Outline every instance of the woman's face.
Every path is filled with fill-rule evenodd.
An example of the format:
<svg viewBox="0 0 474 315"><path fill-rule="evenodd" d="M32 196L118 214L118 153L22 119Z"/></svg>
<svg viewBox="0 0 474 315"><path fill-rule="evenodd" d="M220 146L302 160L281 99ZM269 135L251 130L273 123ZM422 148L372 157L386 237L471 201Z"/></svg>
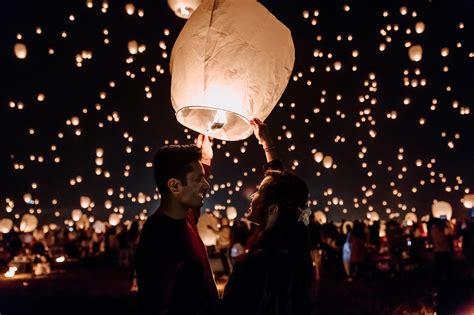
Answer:
<svg viewBox="0 0 474 315"><path fill-rule="evenodd" d="M250 207L247 212L247 216L250 221L257 223L261 225L266 222L262 222L266 216L263 212L264 211L263 206L264 195L266 187L271 183L273 179L271 176L266 176L262 181L258 187L257 191L251 195Z"/></svg>

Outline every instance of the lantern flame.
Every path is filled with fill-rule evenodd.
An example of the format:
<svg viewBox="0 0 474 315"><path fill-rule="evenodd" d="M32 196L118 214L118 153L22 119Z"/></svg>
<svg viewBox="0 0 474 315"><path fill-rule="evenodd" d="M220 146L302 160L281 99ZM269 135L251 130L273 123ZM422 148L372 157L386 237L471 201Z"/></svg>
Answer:
<svg viewBox="0 0 474 315"><path fill-rule="evenodd" d="M219 110L217 110L214 118L213 122L209 124L208 130L211 132L214 132L223 128L223 127L227 122L227 116L226 112Z"/></svg>

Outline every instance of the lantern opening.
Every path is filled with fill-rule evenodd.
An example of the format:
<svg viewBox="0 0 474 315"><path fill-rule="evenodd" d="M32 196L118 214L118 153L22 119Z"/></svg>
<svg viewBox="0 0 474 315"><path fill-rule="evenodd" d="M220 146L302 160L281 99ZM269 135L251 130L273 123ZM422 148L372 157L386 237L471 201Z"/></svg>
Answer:
<svg viewBox="0 0 474 315"><path fill-rule="evenodd" d="M186 127L220 140L236 141L244 139L250 136L253 132L249 120L240 114L231 111L205 106L187 106L176 112L176 117L179 122Z"/></svg>

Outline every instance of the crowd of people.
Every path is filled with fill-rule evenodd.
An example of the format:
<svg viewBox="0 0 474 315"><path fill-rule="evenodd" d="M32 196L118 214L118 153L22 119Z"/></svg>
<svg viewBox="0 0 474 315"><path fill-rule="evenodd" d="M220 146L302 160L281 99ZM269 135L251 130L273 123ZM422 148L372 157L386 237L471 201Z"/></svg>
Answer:
<svg viewBox="0 0 474 315"><path fill-rule="evenodd" d="M205 193L209 188L208 181L213 154L210 139L200 134L195 145L175 145L161 148L155 158L154 176L162 198L159 209L145 221L130 221L98 231L92 227L80 228L70 226L36 230L32 233L19 233L14 230L2 235L0 241L0 258L2 271L8 269L8 264L20 256L38 258L55 263L67 261L87 262L94 259L110 265L137 270L131 287L138 292L141 308L144 313L172 314L176 313L219 314L247 313L252 314L307 314L312 313L323 269L329 266L338 266L344 272L347 283L375 277L378 272L385 271L396 277L415 269L422 269L431 264L440 279L449 276L453 260L458 258L474 265L474 223L471 218L460 221L433 218L428 222L414 222L408 225L394 221L384 222L364 220L333 222L319 222L312 214L308 202L309 191L305 182L298 176L286 170L277 155L276 147L265 124L253 119L252 124L256 138L263 147L267 162L264 167L264 177L251 199L249 209L243 218L234 221L222 215L218 228L207 226L216 235L217 245L206 248L198 232L197 225ZM212 270L209 258L220 258L222 270L218 273ZM220 297L216 286L216 277L228 281L224 291Z"/></svg>

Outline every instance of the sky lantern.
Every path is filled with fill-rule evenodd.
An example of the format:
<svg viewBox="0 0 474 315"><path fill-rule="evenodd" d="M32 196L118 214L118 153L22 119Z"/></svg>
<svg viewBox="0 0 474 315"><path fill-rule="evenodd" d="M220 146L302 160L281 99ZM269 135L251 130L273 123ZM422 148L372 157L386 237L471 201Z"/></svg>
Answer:
<svg viewBox="0 0 474 315"><path fill-rule="evenodd" d="M433 217L438 218L444 218L448 220L450 220L452 215L452 208L451 206L448 202L444 201L437 201L435 199L432 205L432 213Z"/></svg>
<svg viewBox="0 0 474 315"><path fill-rule="evenodd" d="M128 49L130 54L134 55L138 53L138 42L134 40L128 42Z"/></svg>
<svg viewBox="0 0 474 315"><path fill-rule="evenodd" d="M323 166L328 169L332 167L333 163L333 158L329 155L327 155L323 158L322 163L323 161Z"/></svg>
<svg viewBox="0 0 474 315"><path fill-rule="evenodd" d="M81 218L82 214L82 211L79 209L74 209L71 214L72 218L72 219L74 222L78 222Z"/></svg>
<svg viewBox="0 0 474 315"><path fill-rule="evenodd" d="M201 0L168 0L168 4L171 9L176 15L177 16L184 19L189 19L192 14L194 13L201 3Z"/></svg>
<svg viewBox="0 0 474 315"><path fill-rule="evenodd" d="M27 55L27 48L25 44L21 43L16 43L14 47L14 51L15 55L18 59L25 59Z"/></svg>
<svg viewBox="0 0 474 315"><path fill-rule="evenodd" d="M327 218L325 213L323 211L319 210L320 211L317 211L313 214L314 218L314 220L320 224L325 224L327 222Z"/></svg>
<svg viewBox="0 0 474 315"><path fill-rule="evenodd" d="M87 196L81 196L80 199L80 204L81 208L86 209L90 206L91 202L91 198Z"/></svg>
<svg viewBox="0 0 474 315"><path fill-rule="evenodd" d="M424 32L425 28L425 24L424 23L420 21L421 22L417 22L415 26L416 33L420 34Z"/></svg>
<svg viewBox="0 0 474 315"><path fill-rule="evenodd" d="M117 226L120 222L121 218L119 214L117 213L111 213L109 216L109 224L113 226Z"/></svg>
<svg viewBox="0 0 474 315"><path fill-rule="evenodd" d="M406 225L411 226L418 221L418 219L415 213L411 212L410 212L406 214L405 217L404 221Z"/></svg>
<svg viewBox="0 0 474 315"><path fill-rule="evenodd" d="M421 45L414 45L410 47L408 51L410 60L417 62L421 61L423 53L423 49Z"/></svg>
<svg viewBox="0 0 474 315"><path fill-rule="evenodd" d="M226 214L228 219L230 220L234 220L237 216L238 212L237 214L237 209L235 207L231 206L230 206L226 208Z"/></svg>
<svg viewBox="0 0 474 315"><path fill-rule="evenodd" d="M464 196L463 200L463 204L466 208L470 209L474 207L474 194L468 194Z"/></svg>
<svg viewBox="0 0 474 315"><path fill-rule="evenodd" d="M20 231L26 233L33 232L31 231L35 230L38 224L38 220L36 217L36 216L29 214L24 214L21 220L20 225Z"/></svg>
<svg viewBox="0 0 474 315"><path fill-rule="evenodd" d="M28 193L27 193L23 195L23 199L25 203L30 204L32 201L32 195Z"/></svg>
<svg viewBox="0 0 474 315"><path fill-rule="evenodd" d="M178 37L172 51L170 65L172 78L171 89L171 98L177 120L183 125L198 132L223 140L243 140L253 133L249 121L253 118L266 119L273 109L287 85L293 68L295 55L290 31L265 8L255 0L231 0L219 2L205 0L188 21Z"/></svg>
<svg viewBox="0 0 474 315"><path fill-rule="evenodd" d="M106 233L106 227L104 223L102 221L98 220L93 223L92 227L94 230L96 234Z"/></svg>
<svg viewBox="0 0 474 315"><path fill-rule="evenodd" d="M367 219L372 223L376 221L379 221L380 219L380 217L378 213L374 211L371 211L366 214Z"/></svg>
<svg viewBox="0 0 474 315"><path fill-rule="evenodd" d="M318 163L320 163L322 160L323 162L324 154L321 152L316 152L314 155L314 160Z"/></svg>
<svg viewBox="0 0 474 315"><path fill-rule="evenodd" d="M218 225L217 219L212 213L206 212L200 216L197 226L199 234L205 246L211 246L216 245L217 236L215 232L212 230L207 227L209 226L214 227L212 228L216 230L218 229Z"/></svg>
<svg viewBox="0 0 474 315"><path fill-rule="evenodd" d="M10 218L0 219L0 233L6 234L9 233L13 226L13 222Z"/></svg>

